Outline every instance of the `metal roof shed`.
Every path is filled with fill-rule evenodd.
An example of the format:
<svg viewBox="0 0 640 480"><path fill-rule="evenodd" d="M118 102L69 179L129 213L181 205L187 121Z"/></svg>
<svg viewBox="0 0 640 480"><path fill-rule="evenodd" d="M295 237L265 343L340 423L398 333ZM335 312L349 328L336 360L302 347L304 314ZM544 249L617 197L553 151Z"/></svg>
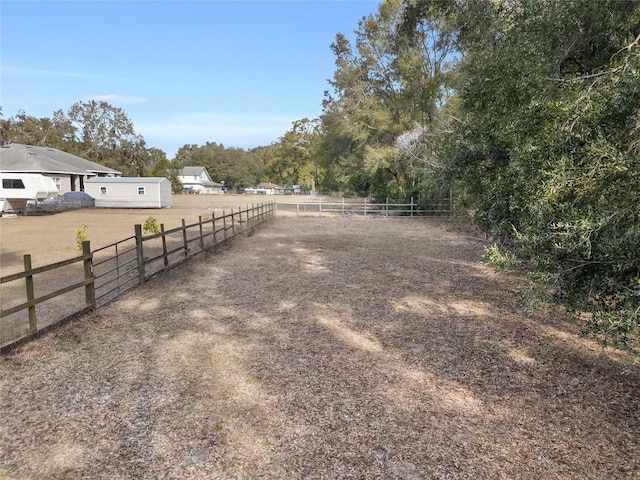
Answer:
<svg viewBox="0 0 640 480"><path fill-rule="evenodd" d="M85 181L85 191L95 199L95 206L105 208L159 208L170 207L172 203L171 183L168 179L161 177L95 177Z"/></svg>

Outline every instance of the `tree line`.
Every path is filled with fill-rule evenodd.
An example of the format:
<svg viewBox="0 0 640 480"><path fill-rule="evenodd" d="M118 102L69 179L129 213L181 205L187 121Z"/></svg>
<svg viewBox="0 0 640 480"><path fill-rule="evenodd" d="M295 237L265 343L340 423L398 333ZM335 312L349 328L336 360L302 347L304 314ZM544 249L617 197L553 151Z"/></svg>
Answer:
<svg viewBox="0 0 640 480"><path fill-rule="evenodd" d="M340 34L332 46L336 59L336 70L324 100L318 158L332 183L341 189L361 190L376 196L434 198L451 189L458 204L495 242L486 255L496 263L524 269L539 286L552 291L555 298L584 321L585 330L624 346L640 340L640 2L636 0L387 0L360 22L353 45Z"/></svg>
<svg viewBox="0 0 640 480"><path fill-rule="evenodd" d="M163 176L171 179L175 190L181 189L176 177L183 166L205 166L214 181L221 183L233 190L256 185L263 180L285 186L298 185L314 190L319 187L317 170L310 160L316 141L310 140L317 132L318 120L301 119L293 122L291 130L285 133L277 142L247 150L223 145L215 142L207 142L203 145L186 144L179 149L173 159L169 160L162 150L147 145L142 135L136 134L133 123L122 109L103 101L90 100L73 104L66 112L58 110L50 117L37 118L22 111L7 119L0 119L0 144L5 145L11 143L53 147L122 172L124 176Z"/></svg>
<svg viewBox="0 0 640 480"><path fill-rule="evenodd" d="M339 32L331 46L336 67L324 96L320 118L300 119L276 142L249 150L230 148L214 143L183 146L170 162L160 150L148 147L124 112L103 102L78 102L65 113L58 111L50 118L35 119L23 113L2 122L2 141L54 146L120 170L127 175L168 175L184 165L205 165L214 179L230 187L254 185L263 180L287 186L297 184L316 190L369 195L377 199L434 201L453 192L457 206L495 241L486 254L497 263L524 268L534 281L552 290L556 299L586 320L586 329L622 345L639 338L640 315L640 0L387 0L358 23L353 43Z"/></svg>
<svg viewBox="0 0 640 480"><path fill-rule="evenodd" d="M535 282L552 289L556 299L585 320L585 329L623 346L640 338L640 2L632 0L518 0L498 2L487 0L415 0L395 3L400 10L395 39L401 47L417 42L437 53L439 46L452 44L455 52L446 56L442 80L431 92L435 112L429 120L396 137L395 149L388 158L420 159L431 167L427 176L453 188L460 204L473 212L476 223L496 240L488 255L498 262L527 270ZM425 43L422 31L435 31ZM397 56L399 66L406 64Z"/></svg>

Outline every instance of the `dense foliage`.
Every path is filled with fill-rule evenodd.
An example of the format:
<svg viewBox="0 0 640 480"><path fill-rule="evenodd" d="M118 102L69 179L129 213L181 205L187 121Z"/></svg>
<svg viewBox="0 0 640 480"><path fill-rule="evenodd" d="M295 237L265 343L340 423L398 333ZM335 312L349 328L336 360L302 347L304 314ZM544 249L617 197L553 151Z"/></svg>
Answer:
<svg viewBox="0 0 640 480"><path fill-rule="evenodd" d="M336 71L330 83L334 91L326 93L323 105L320 162L329 173L326 178L339 190L367 193L379 198L389 197L403 201L412 196L449 189L440 182L433 181L432 170L439 163L427 149L417 152L409 141L399 146L397 140L408 139L402 133L419 130L421 141L439 131L443 125L442 107L452 93L448 86L452 71L451 66L456 54L452 35L443 29L434 28L431 21L417 19L411 36L400 37L399 32L402 25L403 3L399 0L389 0L380 5L378 14L364 18L356 31L355 47L340 33L332 46L336 59Z"/></svg>
<svg viewBox="0 0 640 480"><path fill-rule="evenodd" d="M559 298L575 311L591 313L590 329L622 344L639 333L640 307L640 5L638 1L620 0L526 1L494 2L486 0L450 1L414 1L406 12L407 23L437 15L455 36L461 58L457 66L456 94L459 98L458 115L461 121L440 153L446 160L446 177L456 184L463 201L475 210L478 223L496 239L503 252L533 273L534 277L555 286Z"/></svg>
<svg viewBox="0 0 640 480"><path fill-rule="evenodd" d="M262 163L258 157L245 150L237 148L226 148L220 144L207 142L204 146L190 145L185 145L178 150L173 162L177 167L190 166L202 166L206 168L213 181L223 184L227 188L231 189L256 185L260 180L262 173Z"/></svg>
<svg viewBox="0 0 640 480"><path fill-rule="evenodd" d="M133 123L122 109L113 106L106 102L93 100L86 102L78 102L71 106L66 114L61 109L53 113L52 117L36 118L21 112L11 118L0 121L0 144L17 143L53 147L82 157L120 171L126 176L149 176L155 164L162 160L166 160L166 154L159 149L147 146L143 137L135 133Z"/></svg>

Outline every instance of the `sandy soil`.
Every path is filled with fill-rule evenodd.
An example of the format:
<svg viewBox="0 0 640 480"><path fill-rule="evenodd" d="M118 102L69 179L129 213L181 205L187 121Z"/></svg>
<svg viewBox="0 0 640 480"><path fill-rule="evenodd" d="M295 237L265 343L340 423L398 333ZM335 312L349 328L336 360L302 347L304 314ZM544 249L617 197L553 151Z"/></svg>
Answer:
<svg viewBox="0 0 640 480"><path fill-rule="evenodd" d="M183 479L267 478L272 479L635 479L640 468L640 374L632 356L602 348L579 335L578 329L553 310L525 314L518 298L519 278L488 269L481 262L482 243L431 220L403 218L283 217L217 255L201 257L0 360L0 479Z"/></svg>
<svg viewBox="0 0 640 480"><path fill-rule="evenodd" d="M23 254L31 254L34 268L77 256L75 230L83 224L88 226L86 231L93 250L134 235L134 224L142 224L151 216L157 219L159 225L164 222L166 229L180 226L183 218L188 223L197 222L200 215L204 218L210 217L214 212L218 215L224 210L244 208L248 205L274 200L284 205L300 200L313 201L311 197L228 195L174 195L171 208L159 209L85 209L58 213L50 215L39 215L0 218L0 276L10 274L23 269ZM283 214L287 209L283 207Z"/></svg>

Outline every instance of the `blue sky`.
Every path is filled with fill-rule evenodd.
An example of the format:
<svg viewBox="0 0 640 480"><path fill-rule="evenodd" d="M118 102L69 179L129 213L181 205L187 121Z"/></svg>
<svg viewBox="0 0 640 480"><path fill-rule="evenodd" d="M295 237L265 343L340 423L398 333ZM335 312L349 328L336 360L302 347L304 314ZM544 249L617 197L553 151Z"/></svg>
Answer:
<svg viewBox="0 0 640 480"><path fill-rule="evenodd" d="M58 109L65 111L76 101L103 100L125 111L149 146L163 149L170 159L185 144L221 143L228 147L250 148L275 142L299 119L319 117L324 92L335 69L334 56L329 47L338 31L353 40L360 19L376 12L379 1L358 0L220 1L2 1L0 5L1 47L0 103L5 119L21 110L34 117L50 117Z"/></svg>

